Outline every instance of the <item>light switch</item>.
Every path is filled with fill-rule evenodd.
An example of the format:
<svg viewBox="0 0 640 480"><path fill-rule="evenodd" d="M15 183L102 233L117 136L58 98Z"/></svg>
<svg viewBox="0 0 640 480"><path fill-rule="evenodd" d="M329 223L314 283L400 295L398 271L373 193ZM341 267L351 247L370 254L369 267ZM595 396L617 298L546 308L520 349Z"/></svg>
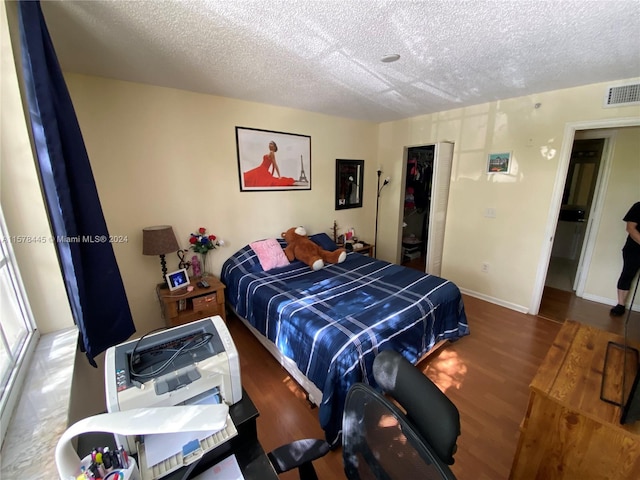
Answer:
<svg viewBox="0 0 640 480"><path fill-rule="evenodd" d="M496 218L496 209L492 207L488 207L485 211L485 217L490 218Z"/></svg>

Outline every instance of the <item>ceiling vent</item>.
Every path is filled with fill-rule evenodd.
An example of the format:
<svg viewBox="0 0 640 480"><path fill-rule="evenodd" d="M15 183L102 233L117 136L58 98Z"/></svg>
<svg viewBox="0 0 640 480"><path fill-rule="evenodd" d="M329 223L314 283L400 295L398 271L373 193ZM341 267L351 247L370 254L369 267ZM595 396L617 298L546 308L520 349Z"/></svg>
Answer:
<svg viewBox="0 0 640 480"><path fill-rule="evenodd" d="M640 104L640 84L636 83L634 84L622 85L608 88L606 94L604 106L607 107L629 105L635 105Z"/></svg>

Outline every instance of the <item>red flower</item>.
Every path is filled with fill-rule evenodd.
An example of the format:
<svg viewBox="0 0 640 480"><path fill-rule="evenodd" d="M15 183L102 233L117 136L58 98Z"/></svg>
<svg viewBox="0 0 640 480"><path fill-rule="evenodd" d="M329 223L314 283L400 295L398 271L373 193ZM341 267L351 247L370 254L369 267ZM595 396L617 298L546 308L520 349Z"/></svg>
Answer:
<svg viewBox="0 0 640 480"><path fill-rule="evenodd" d="M212 234L206 234L206 228L200 227L196 232L190 234L189 242L192 250L198 253L205 254L214 249L218 248L221 244L218 240L216 236Z"/></svg>

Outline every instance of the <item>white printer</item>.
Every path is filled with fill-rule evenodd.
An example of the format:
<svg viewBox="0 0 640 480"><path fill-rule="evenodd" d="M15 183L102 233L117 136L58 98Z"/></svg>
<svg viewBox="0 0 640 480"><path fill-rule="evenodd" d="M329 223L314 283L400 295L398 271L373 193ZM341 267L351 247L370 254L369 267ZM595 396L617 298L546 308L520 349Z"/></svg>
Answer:
<svg viewBox="0 0 640 480"><path fill-rule="evenodd" d="M105 364L106 404L109 413L137 408L216 403L223 402L231 406L242 399L242 389L238 353L226 325L219 315L151 334L109 348L106 353ZM135 439L130 437L117 437L116 442L122 445L130 452L136 452Z"/></svg>

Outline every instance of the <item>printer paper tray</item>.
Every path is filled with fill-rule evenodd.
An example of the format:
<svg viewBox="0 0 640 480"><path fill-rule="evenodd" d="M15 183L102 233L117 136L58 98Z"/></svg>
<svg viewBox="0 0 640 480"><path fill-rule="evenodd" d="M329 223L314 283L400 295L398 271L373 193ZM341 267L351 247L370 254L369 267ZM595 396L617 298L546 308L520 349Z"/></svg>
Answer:
<svg viewBox="0 0 640 480"><path fill-rule="evenodd" d="M200 458L206 453L239 434L230 416L231 415L227 415L227 420L224 428L200 441L200 448L185 457L181 452L151 467L147 466L144 443L137 443L139 463L142 480L157 480L182 467L189 465Z"/></svg>

